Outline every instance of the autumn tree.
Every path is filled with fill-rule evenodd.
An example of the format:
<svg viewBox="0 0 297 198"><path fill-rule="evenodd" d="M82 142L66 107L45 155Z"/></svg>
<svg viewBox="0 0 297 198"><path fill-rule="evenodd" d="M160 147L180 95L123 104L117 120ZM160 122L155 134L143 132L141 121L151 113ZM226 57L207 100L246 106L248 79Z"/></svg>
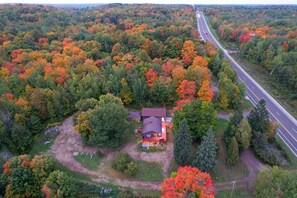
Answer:
<svg viewBox="0 0 297 198"><path fill-rule="evenodd" d="M189 157L191 153L191 144L192 142L190 130L185 119L183 120L182 120L177 131L175 132L174 141L174 157L177 164L181 166L185 166L187 164Z"/></svg>
<svg viewBox="0 0 297 198"><path fill-rule="evenodd" d="M206 59L200 56L196 56L193 61L192 66L193 67L207 67L208 65L208 63Z"/></svg>
<svg viewBox="0 0 297 198"><path fill-rule="evenodd" d="M76 190L70 177L67 176L64 172L60 171L55 171L51 173L46 180L45 183L42 188L43 193L45 193L46 197L46 198L55 197L71 197L75 196Z"/></svg>
<svg viewBox="0 0 297 198"><path fill-rule="evenodd" d="M179 86L184 79L185 81L185 77L187 70L181 66L178 66L172 70L172 78L175 85L175 86Z"/></svg>
<svg viewBox="0 0 297 198"><path fill-rule="evenodd" d="M214 95L214 93L209 81L203 81L203 82L198 92L198 97L201 98L199 99L203 101L207 101L211 102Z"/></svg>
<svg viewBox="0 0 297 198"><path fill-rule="evenodd" d="M184 166L186 167L179 167L177 173L172 173L173 177L165 179L163 183L161 188L162 194L161 198L183 197L196 197L205 198L203 197L213 198L215 194L216 193L214 189L213 182L211 179L209 174L201 171L199 169L188 166Z"/></svg>
<svg viewBox="0 0 297 198"><path fill-rule="evenodd" d="M196 87L195 82L186 80L183 80L180 85L176 90L176 91L178 95L180 100L187 99L194 99L195 94L196 90Z"/></svg>
<svg viewBox="0 0 297 198"><path fill-rule="evenodd" d="M147 84L149 88L152 88L153 84L157 79L158 81L158 73L152 69L150 68L145 75L147 82Z"/></svg>
<svg viewBox="0 0 297 198"><path fill-rule="evenodd" d="M194 158L192 162L192 166L196 167L202 171L208 172L212 172L214 169L217 163L217 150L218 148L216 144L216 139L212 130L209 130L208 132L203 138L201 143L197 148L196 156Z"/></svg>
<svg viewBox="0 0 297 198"><path fill-rule="evenodd" d="M185 66L189 66L193 61L196 56L197 56L197 52L196 51L194 42L190 40L186 40L183 45L182 51L181 52L183 61L185 65Z"/></svg>

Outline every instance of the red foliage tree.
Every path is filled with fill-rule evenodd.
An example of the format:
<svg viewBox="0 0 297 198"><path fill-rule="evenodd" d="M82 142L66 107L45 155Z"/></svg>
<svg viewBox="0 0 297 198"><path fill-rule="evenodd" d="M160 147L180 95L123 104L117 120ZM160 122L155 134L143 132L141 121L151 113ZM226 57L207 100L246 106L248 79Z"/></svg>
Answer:
<svg viewBox="0 0 297 198"><path fill-rule="evenodd" d="M166 179L164 181L161 188L162 190L162 198L179 198L186 197L189 195L195 195L192 197L207 198L214 198L215 192L214 188L213 183L209 174L201 171L199 169L188 166L184 166L186 167L179 167L178 172L177 172L175 177Z"/></svg>
<svg viewBox="0 0 297 198"><path fill-rule="evenodd" d="M247 42L251 39L251 37L249 33L245 34L242 34L239 39L239 43L240 45Z"/></svg>
<svg viewBox="0 0 297 198"><path fill-rule="evenodd" d="M152 88L153 84L157 79L158 81L158 74L155 70L154 71L151 67L146 74L145 74L147 82L149 88Z"/></svg>
<svg viewBox="0 0 297 198"><path fill-rule="evenodd" d="M179 87L176 90L177 94L178 92L179 99L183 100L184 99L190 99L190 100L194 98L196 90L196 86L194 81L183 80Z"/></svg>

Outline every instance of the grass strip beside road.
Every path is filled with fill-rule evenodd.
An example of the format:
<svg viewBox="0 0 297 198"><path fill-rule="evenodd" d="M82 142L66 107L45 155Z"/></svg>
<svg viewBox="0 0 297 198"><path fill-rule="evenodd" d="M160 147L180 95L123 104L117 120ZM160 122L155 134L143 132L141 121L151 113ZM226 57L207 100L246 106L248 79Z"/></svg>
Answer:
<svg viewBox="0 0 297 198"><path fill-rule="evenodd" d="M269 78L269 73L262 68L248 61L241 57L237 54L232 54L232 57L257 83L262 87L284 108L296 119L297 117L297 113L296 108L289 104L292 102L289 98L288 93L287 93L283 90L277 87L276 88L277 84L273 84Z"/></svg>

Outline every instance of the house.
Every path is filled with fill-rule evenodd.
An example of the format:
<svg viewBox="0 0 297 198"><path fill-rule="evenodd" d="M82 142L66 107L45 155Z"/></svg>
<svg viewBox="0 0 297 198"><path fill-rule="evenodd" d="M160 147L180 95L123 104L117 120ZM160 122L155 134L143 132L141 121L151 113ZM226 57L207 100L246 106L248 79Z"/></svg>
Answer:
<svg viewBox="0 0 297 198"><path fill-rule="evenodd" d="M141 118L140 112L131 112L133 111L129 112L129 118L130 122L135 122L139 123Z"/></svg>
<svg viewBox="0 0 297 198"><path fill-rule="evenodd" d="M163 122L166 116L166 108L142 108L141 114L141 118L144 119L152 116L162 119Z"/></svg>
<svg viewBox="0 0 297 198"><path fill-rule="evenodd" d="M142 134L142 143L143 147L146 147L153 146L166 141L166 126L162 122L161 118L158 118L154 116L150 116L150 117L143 119Z"/></svg>

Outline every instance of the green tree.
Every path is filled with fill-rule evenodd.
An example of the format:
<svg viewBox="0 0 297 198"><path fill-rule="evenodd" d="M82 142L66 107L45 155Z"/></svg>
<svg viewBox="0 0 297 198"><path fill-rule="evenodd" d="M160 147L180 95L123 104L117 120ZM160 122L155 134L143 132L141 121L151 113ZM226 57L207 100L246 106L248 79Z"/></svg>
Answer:
<svg viewBox="0 0 297 198"><path fill-rule="evenodd" d="M191 145L192 141L189 127L185 119L183 119L180 124L179 127L179 128L176 132L174 138L174 157L177 164L181 166L185 166L187 164L189 157L191 153Z"/></svg>
<svg viewBox="0 0 297 198"><path fill-rule="evenodd" d="M234 136L231 140L231 144L228 147L228 158L227 160L230 165L234 165L239 159L239 151L238 144L235 137Z"/></svg>
<svg viewBox="0 0 297 198"><path fill-rule="evenodd" d="M208 172L212 172L214 169L217 163L217 149L216 140L213 132L211 131L213 130L209 130L207 134L203 138L201 145L198 146L196 155L192 163L192 166L196 167L202 171Z"/></svg>
<svg viewBox="0 0 297 198"><path fill-rule="evenodd" d="M269 125L269 116L266 106L265 100L261 99L254 109L251 111L248 117L248 120L251 127L253 131L261 132L262 133L266 135L267 131L268 133Z"/></svg>
<svg viewBox="0 0 297 198"><path fill-rule="evenodd" d="M196 140L203 137L207 132L209 128L213 127L216 119L216 112L213 104L207 101L203 101L195 100L187 104L183 105L181 110L176 110L174 114L173 121L173 123L174 129L178 129L180 122L184 119L186 119L187 123L189 126L191 132L192 140Z"/></svg>
<svg viewBox="0 0 297 198"><path fill-rule="evenodd" d="M254 194L256 198L280 197L283 198L290 197L295 198L297 194L297 174L294 172L290 172L286 170L280 169L279 167L275 166L273 167L265 168L260 171L253 185L254 187Z"/></svg>
<svg viewBox="0 0 297 198"><path fill-rule="evenodd" d="M114 148L119 147L122 143L124 139L130 131L131 127L128 121L128 113L126 109L121 105L115 103L111 103L106 105L100 106L93 110L89 118L91 129L90 142L95 145L100 146L106 146Z"/></svg>
<svg viewBox="0 0 297 198"><path fill-rule="evenodd" d="M11 136L13 144L13 150L19 153L23 153L29 150L30 149L33 142L33 136L31 132L29 130L26 125L20 124L18 122L14 122L11 132Z"/></svg>
<svg viewBox="0 0 297 198"><path fill-rule="evenodd" d="M46 180L44 185L43 190L46 189L50 192L51 197L64 198L70 197L74 197L76 190L70 177L67 176L64 172L60 171L53 171Z"/></svg>
<svg viewBox="0 0 297 198"><path fill-rule="evenodd" d="M251 137L252 135L252 131L248 121L247 118L243 118L245 119L242 119L237 127L236 132L236 139L238 143L241 148L245 149L249 148L250 144Z"/></svg>

